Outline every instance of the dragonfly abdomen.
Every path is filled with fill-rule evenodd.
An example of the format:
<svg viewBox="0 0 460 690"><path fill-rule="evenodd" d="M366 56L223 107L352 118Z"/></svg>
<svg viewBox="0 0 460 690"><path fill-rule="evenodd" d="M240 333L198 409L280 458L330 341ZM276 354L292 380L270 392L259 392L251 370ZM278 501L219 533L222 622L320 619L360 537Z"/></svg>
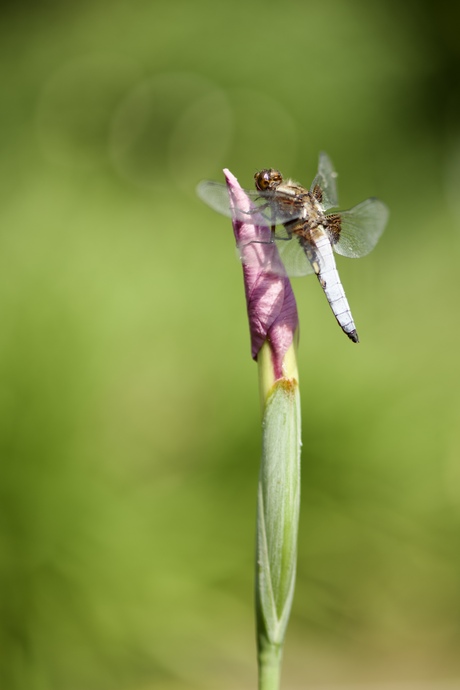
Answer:
<svg viewBox="0 0 460 690"><path fill-rule="evenodd" d="M316 250L314 259L310 260L326 297L339 325L349 338L354 342L359 342L358 336L349 305L336 266L331 244L327 236L321 232L321 236L315 239Z"/></svg>

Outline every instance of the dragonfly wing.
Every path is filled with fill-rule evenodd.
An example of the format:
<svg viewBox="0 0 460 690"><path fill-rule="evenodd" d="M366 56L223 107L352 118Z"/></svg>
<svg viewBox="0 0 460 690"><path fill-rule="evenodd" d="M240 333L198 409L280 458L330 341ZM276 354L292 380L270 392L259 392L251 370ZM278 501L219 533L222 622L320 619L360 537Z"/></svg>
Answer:
<svg viewBox="0 0 460 690"><path fill-rule="evenodd" d="M389 213L388 207L381 201L375 198L369 198L351 209L340 213L341 222L338 240L333 246L335 251L339 254L351 258L358 258L367 255L376 245L384 229L388 219Z"/></svg>
<svg viewBox="0 0 460 690"><path fill-rule="evenodd" d="M326 153L321 152L319 156L319 161L318 172L311 186L310 190L313 194L315 187L319 187L322 192L321 204L325 210L338 206L338 199L336 183L337 174L330 159Z"/></svg>
<svg viewBox="0 0 460 690"><path fill-rule="evenodd" d="M237 245L237 255L240 261L247 266L255 269L259 272L281 276L285 276L286 272L277 252L275 243L269 243L269 246L254 242L246 243L242 242Z"/></svg>
<svg viewBox="0 0 460 690"><path fill-rule="evenodd" d="M286 239L277 234L275 240L282 263L288 276L293 277L301 277L315 272L306 256L305 252L295 237Z"/></svg>
<svg viewBox="0 0 460 690"><path fill-rule="evenodd" d="M228 192L227 184L206 180L199 183L196 189L198 197L214 210L226 216L252 225L267 226L275 226L292 220L301 215L303 208L293 209L291 203L284 208L282 204L277 203L275 196L271 193L243 189L249 200L249 207L253 210L244 209L232 206Z"/></svg>
<svg viewBox="0 0 460 690"><path fill-rule="evenodd" d="M267 273L272 273L283 276L300 277L313 273L314 271L303 249L295 237L289 237L283 228L279 228L279 232L271 236L270 229L266 228L258 235L258 239L247 242L241 241L237 247L238 256L241 262L247 265L252 266Z"/></svg>
<svg viewBox="0 0 460 690"><path fill-rule="evenodd" d="M256 203L260 204L260 194L254 191L244 190L245 193L254 204L254 211L250 211L232 207L228 191L227 185L219 182L204 180L199 183L196 190L198 197L214 210L228 217L240 220L249 224L259 225L267 225L267 219L261 216Z"/></svg>

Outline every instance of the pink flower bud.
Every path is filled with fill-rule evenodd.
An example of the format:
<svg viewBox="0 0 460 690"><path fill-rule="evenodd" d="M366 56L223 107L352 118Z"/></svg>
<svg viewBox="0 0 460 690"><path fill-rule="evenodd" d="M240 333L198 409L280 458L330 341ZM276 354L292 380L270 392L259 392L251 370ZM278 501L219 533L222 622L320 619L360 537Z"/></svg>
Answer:
<svg viewBox="0 0 460 690"><path fill-rule="evenodd" d="M245 290L251 338L252 357L256 360L264 342L268 341L271 349L275 379L283 377L282 365L285 354L291 345L298 325L298 317L296 303L290 282L284 270L275 242L271 241L271 230L261 213L253 204L230 171L224 170L232 208L240 209L239 215L241 219L241 211L247 212L250 222L246 223L234 216L232 220L235 238L242 258ZM260 226L254 223L260 218Z"/></svg>

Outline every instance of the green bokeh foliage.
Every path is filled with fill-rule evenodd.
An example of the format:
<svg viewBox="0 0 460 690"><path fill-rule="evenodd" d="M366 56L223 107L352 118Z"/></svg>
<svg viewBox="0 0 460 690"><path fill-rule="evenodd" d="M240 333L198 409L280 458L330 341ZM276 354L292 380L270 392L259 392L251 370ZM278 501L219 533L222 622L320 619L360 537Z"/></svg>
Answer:
<svg viewBox="0 0 460 690"><path fill-rule="evenodd" d="M9 690L254 688L255 672L252 590L256 492L260 446L257 371L250 357L241 272L235 257L230 222L209 212L193 195L199 178L220 178L225 165L249 186L255 169L272 165L308 185L314 176L318 150L327 150L339 171L339 195L345 208L375 193L387 202L391 211L390 225L374 253L361 261L337 261L362 342L356 347L341 334L314 278L294 281L301 323L300 366L304 440L298 581L286 651L285 678L293 689L321 683L431 678L438 689L443 678L458 676L459 609L460 433L458 296L460 143L458 112L459 57L452 6L392 2L260 3L101 1L90 3L6 5L0 25L1 84L0 127L0 687Z"/></svg>

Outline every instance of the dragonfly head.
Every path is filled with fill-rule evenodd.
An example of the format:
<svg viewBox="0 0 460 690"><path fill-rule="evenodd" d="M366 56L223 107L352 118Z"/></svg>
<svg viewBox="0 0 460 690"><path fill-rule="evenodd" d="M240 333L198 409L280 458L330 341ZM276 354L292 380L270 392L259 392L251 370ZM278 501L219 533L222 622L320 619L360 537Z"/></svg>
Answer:
<svg viewBox="0 0 460 690"><path fill-rule="evenodd" d="M280 184L282 183L283 179L281 174L278 170L274 169L265 169L258 172L254 175L256 189L260 191L275 191Z"/></svg>

